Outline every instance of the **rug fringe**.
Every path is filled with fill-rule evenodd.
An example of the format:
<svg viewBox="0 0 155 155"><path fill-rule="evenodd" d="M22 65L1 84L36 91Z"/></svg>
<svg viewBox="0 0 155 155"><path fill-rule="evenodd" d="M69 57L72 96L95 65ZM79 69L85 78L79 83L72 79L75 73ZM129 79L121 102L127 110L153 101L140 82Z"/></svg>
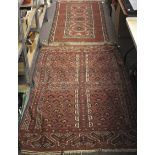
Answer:
<svg viewBox="0 0 155 155"><path fill-rule="evenodd" d="M106 45L104 44L113 45L117 44L114 42L105 41L103 42L54 42L47 44L43 44L46 46L59 46L72 45Z"/></svg>
<svg viewBox="0 0 155 155"><path fill-rule="evenodd" d="M40 152L28 151L24 150L22 151L22 155L62 155L69 154L73 154L77 153L81 155L84 153L100 153L104 152L102 153L107 152L137 152L137 149L100 149L96 150L75 150L65 151L61 151L45 152Z"/></svg>

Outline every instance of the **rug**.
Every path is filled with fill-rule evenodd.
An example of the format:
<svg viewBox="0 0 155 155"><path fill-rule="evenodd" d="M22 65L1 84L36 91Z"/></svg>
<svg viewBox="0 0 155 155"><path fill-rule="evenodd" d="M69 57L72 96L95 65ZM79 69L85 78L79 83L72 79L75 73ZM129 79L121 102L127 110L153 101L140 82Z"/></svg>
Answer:
<svg viewBox="0 0 155 155"><path fill-rule="evenodd" d="M110 150L117 149L136 149L136 101L132 87L128 76L127 75L118 51L114 46L106 44L107 45L79 46L63 46L43 47L40 54L34 79L35 81L35 86L32 91L29 102L24 114L19 131L19 140L22 151L32 151L45 152L73 150L77 150L110 149Z"/></svg>
<svg viewBox="0 0 155 155"><path fill-rule="evenodd" d="M53 42L71 42L69 41L76 42L82 42L80 41L87 42L101 42L106 41L108 40L108 36L106 28L104 13L102 4L101 2L93 1L79 2L74 1L70 2L61 2L57 3L57 6L55 16L53 23L53 27L49 38L49 43Z"/></svg>

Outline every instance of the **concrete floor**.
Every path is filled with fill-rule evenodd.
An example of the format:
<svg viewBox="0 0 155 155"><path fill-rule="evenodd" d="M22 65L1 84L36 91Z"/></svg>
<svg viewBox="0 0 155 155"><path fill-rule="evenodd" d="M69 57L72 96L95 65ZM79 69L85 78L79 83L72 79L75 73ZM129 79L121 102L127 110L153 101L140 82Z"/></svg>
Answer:
<svg viewBox="0 0 155 155"><path fill-rule="evenodd" d="M47 44L48 42L49 37L52 25L53 19L54 19L54 15L56 7L56 0L53 0L53 4L52 2L51 5L48 9L47 7L47 19L49 20L44 20L44 23L41 30L40 35L40 42L44 44Z"/></svg>

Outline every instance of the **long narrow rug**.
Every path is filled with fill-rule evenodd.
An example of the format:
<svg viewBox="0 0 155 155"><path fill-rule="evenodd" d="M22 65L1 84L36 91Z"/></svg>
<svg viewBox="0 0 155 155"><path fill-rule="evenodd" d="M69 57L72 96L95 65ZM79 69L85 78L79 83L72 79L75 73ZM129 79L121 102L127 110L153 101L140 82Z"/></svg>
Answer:
<svg viewBox="0 0 155 155"><path fill-rule="evenodd" d="M19 133L19 139L22 151L27 152L48 152L57 151L80 150L88 150L101 149L105 150L124 149L136 149L136 101L130 81L128 77L117 49L114 46L108 45L92 46L63 46L43 47L40 54L36 70L35 78L35 87L32 91L28 105L24 114L23 120L22 120Z"/></svg>
<svg viewBox="0 0 155 155"><path fill-rule="evenodd" d="M84 42L103 42L108 40L108 36L106 28L105 18L102 3L98 1L87 1L83 2L79 1L75 1L67 2L61 1L57 3L57 6L55 16L53 23L53 25L50 36L49 41L49 43L56 42Z"/></svg>

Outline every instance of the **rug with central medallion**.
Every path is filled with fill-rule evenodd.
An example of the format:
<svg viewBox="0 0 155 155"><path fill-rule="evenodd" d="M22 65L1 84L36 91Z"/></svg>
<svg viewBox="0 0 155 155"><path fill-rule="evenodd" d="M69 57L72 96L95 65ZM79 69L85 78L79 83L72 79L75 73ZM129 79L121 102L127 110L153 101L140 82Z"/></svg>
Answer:
<svg viewBox="0 0 155 155"><path fill-rule="evenodd" d="M118 149L136 149L136 101L131 84L117 49L113 45L104 44L106 45L94 46L63 46L43 47L40 54L34 79L35 81L35 85L30 96L30 99L20 126L19 133L19 139L22 151L27 152L29 151L34 152L50 152L55 151L78 150L111 149L109 150Z"/></svg>
<svg viewBox="0 0 155 155"><path fill-rule="evenodd" d="M75 42L82 42L80 41L89 42L103 42L108 40L108 36L106 28L103 6L101 2L97 1L89 1L83 2L79 1L74 1L70 2L61 2L57 3L57 7L53 24L53 28L52 28L49 40L49 43L53 42L70 42L68 41Z"/></svg>

